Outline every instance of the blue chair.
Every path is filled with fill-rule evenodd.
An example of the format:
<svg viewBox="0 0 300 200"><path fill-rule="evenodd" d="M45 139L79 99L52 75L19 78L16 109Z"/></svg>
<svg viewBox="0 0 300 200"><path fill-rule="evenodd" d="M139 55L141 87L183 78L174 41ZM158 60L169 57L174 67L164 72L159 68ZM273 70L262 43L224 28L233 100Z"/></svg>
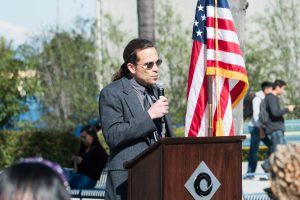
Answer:
<svg viewBox="0 0 300 200"><path fill-rule="evenodd" d="M105 167L102 172L100 178L94 188L90 189L82 189L80 190L76 189L70 190L70 194L72 198L72 200L76 200L93 199L104 200L105 193L105 189L107 176L107 170Z"/></svg>

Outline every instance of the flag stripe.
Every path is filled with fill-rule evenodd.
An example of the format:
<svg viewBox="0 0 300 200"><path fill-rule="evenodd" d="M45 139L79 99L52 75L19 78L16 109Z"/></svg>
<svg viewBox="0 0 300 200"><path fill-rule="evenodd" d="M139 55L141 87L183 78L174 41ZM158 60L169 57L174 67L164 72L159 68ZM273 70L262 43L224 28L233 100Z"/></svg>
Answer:
<svg viewBox="0 0 300 200"><path fill-rule="evenodd" d="M201 97L207 96L202 94L207 92L203 90L204 85L206 85L206 80L204 80L205 74L205 68L198 67L204 65L206 62L205 58L203 54L204 53L205 45L201 45L198 41L194 41L193 46L198 46L197 48L193 48L193 50L202 50L198 53L197 58L199 54L199 60L198 58L197 63L193 63L196 66L192 66L191 62L191 66L195 69L194 70L193 76L189 77L190 78L191 78L188 90L192 88L191 92L188 92L188 98L189 100L187 106L186 125L185 123L186 131L190 129L190 127L192 127L190 132L189 135L192 136L197 136L197 131L198 133L199 128L197 128L195 124L198 123L200 127L201 118L194 118L194 111L198 105L199 104L205 105L207 100L203 99L200 99L201 102L197 102L199 101L199 96ZM206 108L202 108L203 112ZM193 121L193 125L191 125L192 120ZM200 49L199 46L203 46Z"/></svg>
<svg viewBox="0 0 300 200"><path fill-rule="evenodd" d="M240 55L241 57L242 55L242 53L240 48L238 44L226 41L220 40L218 40L218 44L219 50L226 52L228 52ZM207 49L215 49L215 40L213 39L207 39Z"/></svg>
<svg viewBox="0 0 300 200"><path fill-rule="evenodd" d="M232 15L229 9L225 8L222 8L218 7L217 10L217 17L221 19L225 19L228 20L233 21ZM208 19L210 17L214 18L215 16L215 8L212 6L207 6L207 15Z"/></svg>
<svg viewBox="0 0 300 200"><path fill-rule="evenodd" d="M204 136L208 136L209 119L208 117L209 113L209 107L207 103L208 103L208 101L206 102L202 102L206 104L206 108L204 113L203 114L200 128L198 132L198 137ZM214 81L215 77L213 75L212 77L212 89L215 90L215 84L216 82ZM213 100L211 101L215 102L217 97L216 96L214 92L213 93L212 98ZM216 104L212 104L212 111L213 113L216 109ZM199 113L196 110L195 109L195 114ZM205 95L207 96L207 92ZM206 76L205 76L206 78L208 77Z"/></svg>
<svg viewBox="0 0 300 200"><path fill-rule="evenodd" d="M245 95L246 91L244 88L247 87L245 83L246 82L238 82L238 84L232 89L230 93L231 93L232 101L232 107L235 108L236 106L240 101L239 102L240 98L241 98ZM240 92L238 91L242 91L245 93Z"/></svg>
<svg viewBox="0 0 300 200"><path fill-rule="evenodd" d="M218 31L218 39L221 40L231 42L238 44L239 44L239 41L236 33L231 31L220 29ZM207 38L211 39L215 39L215 29L210 27L207 27Z"/></svg>
<svg viewBox="0 0 300 200"><path fill-rule="evenodd" d="M220 61L218 61L218 67L222 69L225 69L233 71L239 72L243 74L246 73L246 69L243 67L236 65L227 63ZM216 61L214 60L208 60L207 62L207 66L216 66Z"/></svg>
<svg viewBox="0 0 300 200"><path fill-rule="evenodd" d="M242 66L240 67L245 67L244 61L242 56L228 52L220 51L220 50L218 51L219 61L232 64L235 65ZM207 49L207 60L215 60L216 55L216 51L212 49Z"/></svg>
<svg viewBox="0 0 300 200"><path fill-rule="evenodd" d="M206 109L207 101L207 76L205 76L203 82L201 89L199 93L198 100L196 106L194 110L197 110L197 113L194 112L194 114L191 119L191 123L188 134L190 136L196 136L198 135L198 131L200 128L201 123Z"/></svg>
<svg viewBox="0 0 300 200"><path fill-rule="evenodd" d="M190 61L190 66L188 76L188 83L187 96L189 96L189 94L192 82L194 75L198 60L198 57L200 53L202 45L202 43L197 41L193 41L192 52L191 58Z"/></svg>
<svg viewBox="0 0 300 200"><path fill-rule="evenodd" d="M217 20L218 26L219 29L228 30L235 32L236 31L235 28L234 23L230 20L218 18ZM214 28L215 26L215 18L213 17L208 17L206 18L207 22L206 25L207 27L211 27Z"/></svg>

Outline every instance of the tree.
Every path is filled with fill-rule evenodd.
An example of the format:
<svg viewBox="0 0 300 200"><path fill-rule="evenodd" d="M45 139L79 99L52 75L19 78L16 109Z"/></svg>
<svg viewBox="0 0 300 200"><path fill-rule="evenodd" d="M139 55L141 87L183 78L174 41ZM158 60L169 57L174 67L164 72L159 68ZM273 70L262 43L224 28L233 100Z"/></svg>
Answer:
<svg viewBox="0 0 300 200"><path fill-rule="evenodd" d="M247 54L246 54L248 70L250 77L251 84L255 85L255 83L267 80L273 81L276 79L282 79L288 81L287 94L285 100L288 103L299 105L300 101L300 94L298 91L300 84L299 80L300 76L299 72L300 68L300 26L299 28L300 20L300 15L298 11L300 8L300 3L295 0L291 0L283 1L277 0L272 3L270 2L269 6L264 13L269 13L258 17L255 20L259 30L252 34L253 37L247 45ZM298 112L293 113L299 117L299 109ZM263 74L259 76L255 76L260 73ZM260 34L256 34L259 31Z"/></svg>
<svg viewBox="0 0 300 200"><path fill-rule="evenodd" d="M234 21L236 30L239 40L241 48L244 49L245 43L245 27L246 15L246 11L248 7L248 3L247 0L228 0L229 6L230 4L230 8Z"/></svg>
<svg viewBox="0 0 300 200"><path fill-rule="evenodd" d="M183 124L185 116L186 108L186 101L187 77L187 73L189 65L190 54L191 48L191 30L185 30L182 26L180 16L174 13L174 9L169 2L164 4L160 5L160 9L157 15L157 35L158 35L156 44L158 48L159 52L163 59L163 64L162 68L160 72L161 77L166 83L166 94L169 100L171 109L172 119L175 124Z"/></svg>
<svg viewBox="0 0 300 200"><path fill-rule="evenodd" d="M118 22L113 21L110 16L105 16L104 21L105 28L103 31L103 41L101 51L101 60L97 59L97 54L95 42L95 24L93 20L77 19L76 27L68 31L55 27L44 31L44 34L38 35L28 42L27 46L31 48L31 52L27 57L37 68L43 92L39 97L42 104L44 112L41 120L48 128L63 129L68 129L72 128L78 124L87 124L91 119L98 118L98 97L101 86L105 85L111 81L111 76L120 67L120 60L118 56L112 56L118 54L117 50L119 50L125 35L118 27Z"/></svg>
<svg viewBox="0 0 300 200"><path fill-rule="evenodd" d="M230 8L233 18L235 25L236 30L239 40L241 48L242 49L244 49L245 35L245 20L246 10L248 6L248 4L247 0L229 0ZM242 134L243 130L243 101L241 101L236 107L233 111L233 119L235 122L234 126L234 130L235 134Z"/></svg>
<svg viewBox="0 0 300 200"><path fill-rule="evenodd" d="M140 38L144 38L149 40L155 42L155 11L154 0L137 0L137 4L138 20L138 28L139 36Z"/></svg>
<svg viewBox="0 0 300 200"><path fill-rule="evenodd" d="M46 34L38 36L32 41L31 46L36 49L31 58L34 60L38 70L43 90L43 94L40 98L44 108L44 113L42 121L46 123L49 128L66 129L71 128L80 123L87 123L90 119L98 117L98 108L97 104L98 94L97 83L95 75L96 65L94 39L91 33L91 26L93 26L93 22L81 20L76 23L78 28L68 31L56 29L50 29Z"/></svg>
<svg viewBox="0 0 300 200"><path fill-rule="evenodd" d="M100 90L109 83L111 82L111 78L114 73L120 68L122 62L123 62L122 58L123 48L128 40L127 38L127 34L119 28L119 24L121 24L123 20L113 20L112 16L108 15L104 15L103 19L103 28L101 34L102 34L101 49L100 48L101 59L98 67L96 73L98 78L99 88Z"/></svg>
<svg viewBox="0 0 300 200"><path fill-rule="evenodd" d="M28 109L28 105L26 105L26 101L30 98L37 94L39 90L39 83L36 72L30 60L26 60L26 56L29 50L26 46L22 46L16 50L13 49L11 42L7 42L4 38L0 38L0 111L0 128L16 128L19 115L27 111Z"/></svg>

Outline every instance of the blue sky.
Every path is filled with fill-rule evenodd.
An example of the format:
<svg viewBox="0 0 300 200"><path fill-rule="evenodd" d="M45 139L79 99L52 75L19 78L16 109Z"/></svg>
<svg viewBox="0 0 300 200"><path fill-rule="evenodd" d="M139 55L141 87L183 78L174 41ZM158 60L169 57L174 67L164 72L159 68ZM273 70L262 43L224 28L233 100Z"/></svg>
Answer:
<svg viewBox="0 0 300 200"><path fill-rule="evenodd" d="M57 23L63 27L70 27L74 21L75 17L78 16L86 17L88 18L95 17L96 11L96 0L0 0L0 35L8 39L14 40L14 44L19 44L23 43L30 34L37 34L41 31L47 27L55 25Z"/></svg>

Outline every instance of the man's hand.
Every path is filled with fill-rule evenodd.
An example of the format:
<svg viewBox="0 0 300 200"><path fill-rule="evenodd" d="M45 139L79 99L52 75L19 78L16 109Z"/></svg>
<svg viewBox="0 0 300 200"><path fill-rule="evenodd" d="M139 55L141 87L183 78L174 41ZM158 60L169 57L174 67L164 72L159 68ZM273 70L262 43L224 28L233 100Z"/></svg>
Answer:
<svg viewBox="0 0 300 200"><path fill-rule="evenodd" d="M83 160L82 157L78 156L75 156L74 161L76 164L80 164L82 161Z"/></svg>
<svg viewBox="0 0 300 200"><path fill-rule="evenodd" d="M289 111L289 112L293 112L293 110L294 110L296 106L294 105L287 105L287 107Z"/></svg>
<svg viewBox="0 0 300 200"><path fill-rule="evenodd" d="M166 97L162 96L149 108L148 112L151 118L151 119L155 119L160 118L167 114L168 112L169 107L168 106L168 99Z"/></svg>

